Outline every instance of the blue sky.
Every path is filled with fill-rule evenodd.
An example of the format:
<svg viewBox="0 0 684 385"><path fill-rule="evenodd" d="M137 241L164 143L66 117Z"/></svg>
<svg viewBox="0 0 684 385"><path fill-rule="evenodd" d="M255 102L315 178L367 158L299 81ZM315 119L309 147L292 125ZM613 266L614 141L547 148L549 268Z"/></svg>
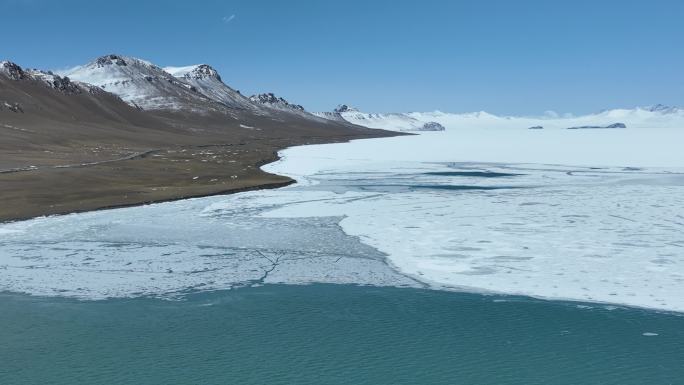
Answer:
<svg viewBox="0 0 684 385"><path fill-rule="evenodd" d="M339 1L309 0L287 1L162 1L0 0L0 24L4 34L0 58L12 60L23 66L50 69L72 67L111 52L144 58L162 66L207 63L217 68L225 82L247 94L272 91L312 110L329 110L339 103L348 103L370 112L443 110L457 112L484 110L500 114L540 114L547 110L578 113L591 112L607 108L655 104L684 105L684 1L588 1L424 0L420 1L352 0Z"/></svg>

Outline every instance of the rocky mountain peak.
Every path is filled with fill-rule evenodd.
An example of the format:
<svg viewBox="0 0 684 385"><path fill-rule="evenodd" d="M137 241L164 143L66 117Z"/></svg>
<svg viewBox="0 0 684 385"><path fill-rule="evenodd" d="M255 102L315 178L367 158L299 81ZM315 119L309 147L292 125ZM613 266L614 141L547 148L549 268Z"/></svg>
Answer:
<svg viewBox="0 0 684 385"><path fill-rule="evenodd" d="M82 90L79 85L73 82L67 77L62 77L53 73L50 71L42 71L35 69L24 69L15 63L8 61L2 61L0 64L0 72L5 73L11 80L30 80L40 82L49 87L64 93L80 93Z"/></svg>
<svg viewBox="0 0 684 385"><path fill-rule="evenodd" d="M358 110L345 104L340 104L342 105L337 105L339 106L332 111L338 113L351 112L358 112Z"/></svg>
<svg viewBox="0 0 684 385"><path fill-rule="evenodd" d="M672 113L677 111L679 109L676 107L669 106L662 104L658 104L646 107L645 108L646 110L651 112Z"/></svg>
<svg viewBox="0 0 684 385"><path fill-rule="evenodd" d="M431 122L426 122L423 126L416 130L421 131L445 131L445 127L441 124L437 122L429 121Z"/></svg>
<svg viewBox="0 0 684 385"><path fill-rule="evenodd" d="M67 76L62 77L52 73L40 72L36 71L35 76L39 79L43 81L48 85L53 88L61 92L68 93L80 93L81 91L78 85L70 80Z"/></svg>
<svg viewBox="0 0 684 385"><path fill-rule="evenodd" d="M114 54L110 54L97 58L94 63L99 67L110 65L127 66L128 64L124 58L118 55Z"/></svg>
<svg viewBox="0 0 684 385"><path fill-rule="evenodd" d="M0 64L0 70L6 74L10 78L14 80L18 80L26 78L27 76L26 72L18 65L12 62L8 61L2 61Z"/></svg>
<svg viewBox="0 0 684 385"><path fill-rule="evenodd" d="M272 107L281 108L279 109L287 108L299 111L305 111L304 107L300 105L290 103L282 97L278 97L272 93L261 93L263 94L253 95L248 98L253 102L271 106Z"/></svg>
<svg viewBox="0 0 684 385"><path fill-rule="evenodd" d="M221 81L220 75L218 73L214 68L206 64L197 65L194 70L193 70L185 76L192 76L197 79L212 78L217 79L215 80Z"/></svg>
<svg viewBox="0 0 684 385"><path fill-rule="evenodd" d="M201 64L199 65L195 65L180 67L166 67L162 69L166 72L179 79L194 80L212 79L222 83L221 77L215 69L209 65L205 64Z"/></svg>
<svg viewBox="0 0 684 385"><path fill-rule="evenodd" d="M95 70L100 69L105 71L122 73L125 72L132 73L140 71L148 71L163 72L163 70L150 62L142 59L115 54L109 54L98 58L82 67Z"/></svg>

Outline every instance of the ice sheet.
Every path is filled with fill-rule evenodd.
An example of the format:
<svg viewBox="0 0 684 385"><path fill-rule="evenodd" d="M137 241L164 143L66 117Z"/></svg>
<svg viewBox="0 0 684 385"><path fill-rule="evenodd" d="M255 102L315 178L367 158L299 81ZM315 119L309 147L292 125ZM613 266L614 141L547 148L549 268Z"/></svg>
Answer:
<svg viewBox="0 0 684 385"><path fill-rule="evenodd" d="M137 207L51 217L0 225L0 290L50 296L65 296L86 299L98 299L118 297L153 296L172 298L197 290L213 290L268 283L304 284L314 282L368 284L399 286L421 286L418 282L397 273L386 264L382 254L344 234L338 225L340 218L280 219L261 218L261 211L279 207L277 202L262 195L270 192L255 192L222 197L201 198ZM270 202L264 206L255 203L264 199Z"/></svg>
<svg viewBox="0 0 684 385"><path fill-rule="evenodd" d="M462 129L416 136L356 141L350 143L296 147L282 152L283 160L266 166L267 170L296 177L300 183L286 188L39 219L0 226L0 290L94 298L144 295L173 296L192 290L208 290L272 282L296 283L327 282L414 286L427 285L436 289L482 291L620 304L684 312L684 159L678 148L684 130L521 131Z"/></svg>
<svg viewBox="0 0 684 385"><path fill-rule="evenodd" d="M294 148L283 152L283 160L265 167L270 171L293 176L310 189L334 191L361 191L369 196L343 204L322 200L287 205L265 214L274 217L294 217L314 215L344 216L340 224L347 233L387 254L389 260L398 270L438 287L530 295L539 297L615 303L670 310L684 311L684 174L684 157L678 147L684 138L682 129L652 129L588 131L527 131L464 129L416 136ZM520 175L501 178L449 176L449 171L494 171Z"/></svg>

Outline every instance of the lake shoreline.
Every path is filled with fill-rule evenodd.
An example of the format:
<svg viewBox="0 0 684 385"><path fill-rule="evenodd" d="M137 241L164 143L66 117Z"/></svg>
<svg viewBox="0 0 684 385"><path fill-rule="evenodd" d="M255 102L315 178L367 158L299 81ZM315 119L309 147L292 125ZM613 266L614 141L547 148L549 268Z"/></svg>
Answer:
<svg viewBox="0 0 684 385"><path fill-rule="evenodd" d="M315 144L343 143L353 140L398 136L406 134L379 130L367 133L346 135L298 137L284 140L279 138L241 143L234 143L148 150L142 156L131 156L109 161L70 165L71 166L54 165L38 168L17 169L0 174L0 192L5 202L0 209L0 223L9 223L43 217L138 206L196 198L232 194L249 191L279 188L293 184L295 180L289 177L262 171L261 166L280 160L279 152L287 148ZM190 157L183 154L188 149L200 152L207 148L217 152L223 151L228 152L237 147L246 154L243 158L229 158L231 163L211 164L200 156ZM162 165L165 175L155 175L160 166L153 156L167 156L170 162L181 162L182 166ZM185 168L193 170L189 174Z"/></svg>

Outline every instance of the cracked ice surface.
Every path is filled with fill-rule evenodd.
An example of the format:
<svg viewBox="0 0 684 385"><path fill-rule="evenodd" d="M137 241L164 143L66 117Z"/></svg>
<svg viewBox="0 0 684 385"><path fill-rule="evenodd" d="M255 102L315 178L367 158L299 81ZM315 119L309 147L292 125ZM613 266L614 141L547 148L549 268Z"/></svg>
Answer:
<svg viewBox="0 0 684 385"><path fill-rule="evenodd" d="M269 171L291 175L301 181L299 189L330 192L330 196L356 194L359 199L317 199L283 206L264 214L272 217L343 216L340 226L349 234L387 254L391 264L400 271L438 288L530 295L536 297L612 303L684 312L684 154L675 148L684 140L684 130L653 130L576 133L561 131L539 133L465 129L407 137L295 148L284 151L282 161L266 166ZM290 189L283 189L278 194L295 193Z"/></svg>
<svg viewBox="0 0 684 385"><path fill-rule="evenodd" d="M38 294L96 298L145 295L174 296L192 290L209 290L273 282L292 283L327 282L406 286L428 285L433 288L520 294L538 297L612 303L684 312L684 164L684 158L672 149L684 139L678 131L634 132L627 130L592 132L451 132L327 145L297 147L283 151L283 159L264 168L293 176L301 183L286 188L39 219L0 225L0 289Z"/></svg>
<svg viewBox="0 0 684 385"><path fill-rule="evenodd" d="M260 217L261 211L280 207L272 202L262 207L252 204L253 199L263 199L262 192L187 200L146 206L35 219L0 226L0 290L52 296L66 296L87 299L140 296L176 297L192 290L212 290L267 283L302 283L319 282L417 286L416 282L395 272L385 264L383 255L343 233L338 224L340 218L276 219ZM211 208L217 202L222 202L226 209Z"/></svg>

